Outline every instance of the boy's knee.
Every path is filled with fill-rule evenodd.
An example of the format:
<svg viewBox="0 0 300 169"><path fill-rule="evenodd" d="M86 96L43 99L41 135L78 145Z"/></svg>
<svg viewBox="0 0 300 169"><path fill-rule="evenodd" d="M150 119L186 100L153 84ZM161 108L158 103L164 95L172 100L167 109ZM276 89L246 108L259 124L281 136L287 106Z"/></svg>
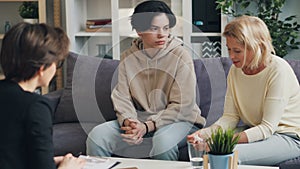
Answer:
<svg viewBox="0 0 300 169"><path fill-rule="evenodd" d="M162 160L168 160L177 161L178 159L179 153L177 148L175 147L167 151L163 152L161 150L157 151L153 150L151 152L151 158Z"/></svg>

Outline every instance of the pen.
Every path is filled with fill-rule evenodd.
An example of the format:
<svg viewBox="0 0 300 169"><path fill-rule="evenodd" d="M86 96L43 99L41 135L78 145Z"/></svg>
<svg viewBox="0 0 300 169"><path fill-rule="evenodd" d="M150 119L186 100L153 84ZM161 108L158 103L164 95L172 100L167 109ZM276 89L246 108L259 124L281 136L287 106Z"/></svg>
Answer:
<svg viewBox="0 0 300 169"><path fill-rule="evenodd" d="M118 161L116 162L110 167L107 169L112 169L113 168L119 164L122 163Z"/></svg>

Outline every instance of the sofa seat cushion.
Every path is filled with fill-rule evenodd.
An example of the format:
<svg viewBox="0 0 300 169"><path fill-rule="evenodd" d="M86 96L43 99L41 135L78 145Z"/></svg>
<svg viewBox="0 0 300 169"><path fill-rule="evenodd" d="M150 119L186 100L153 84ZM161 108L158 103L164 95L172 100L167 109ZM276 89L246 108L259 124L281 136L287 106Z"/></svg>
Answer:
<svg viewBox="0 0 300 169"><path fill-rule="evenodd" d="M300 157L296 157L298 158L291 159L286 161L279 164L280 169L300 169Z"/></svg>
<svg viewBox="0 0 300 169"><path fill-rule="evenodd" d="M62 155L64 155L68 153L72 153L74 155L80 152L82 152L82 154L86 154L86 145L85 145L87 137L88 134L91 129L99 123L59 123L61 124L57 124L53 125L53 134L54 154L55 156Z"/></svg>

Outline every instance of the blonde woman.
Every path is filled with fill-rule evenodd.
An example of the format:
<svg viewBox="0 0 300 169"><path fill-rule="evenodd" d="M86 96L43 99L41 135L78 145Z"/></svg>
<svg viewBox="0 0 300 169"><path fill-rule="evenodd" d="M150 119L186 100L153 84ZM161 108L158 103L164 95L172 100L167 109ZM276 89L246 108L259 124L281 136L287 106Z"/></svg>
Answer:
<svg viewBox="0 0 300 169"><path fill-rule="evenodd" d="M258 165L275 165L281 162L295 157L300 156L300 142L299 138L300 132L300 90L298 81L290 65L283 59L275 55L269 31L266 25L261 19L251 16L242 16L232 21L226 26L223 34L226 38L228 51L233 64L228 75L227 84L227 91L225 101L223 116L211 126L198 131L193 134L188 136L188 141L194 142L194 136L205 138L209 137L211 132L219 127L225 128L236 128L240 120L248 127L238 133L240 135L239 144L235 147L239 154L239 160L241 164Z"/></svg>

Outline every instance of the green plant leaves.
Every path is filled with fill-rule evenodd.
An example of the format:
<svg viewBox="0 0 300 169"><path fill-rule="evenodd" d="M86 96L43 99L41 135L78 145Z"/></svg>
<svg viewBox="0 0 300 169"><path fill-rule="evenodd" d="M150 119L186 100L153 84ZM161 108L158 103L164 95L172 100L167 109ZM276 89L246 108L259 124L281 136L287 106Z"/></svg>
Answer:
<svg viewBox="0 0 300 169"><path fill-rule="evenodd" d="M38 2L23 2L21 6L19 8L19 13L22 18L38 18Z"/></svg>
<svg viewBox="0 0 300 169"><path fill-rule="evenodd" d="M235 133L233 129L228 129L224 131L222 128L218 128L214 133L213 131L211 136L207 141L207 143L210 149L210 154L218 155L222 155L229 154L233 153L234 146L238 143L239 137L240 136L234 137L234 133Z"/></svg>

